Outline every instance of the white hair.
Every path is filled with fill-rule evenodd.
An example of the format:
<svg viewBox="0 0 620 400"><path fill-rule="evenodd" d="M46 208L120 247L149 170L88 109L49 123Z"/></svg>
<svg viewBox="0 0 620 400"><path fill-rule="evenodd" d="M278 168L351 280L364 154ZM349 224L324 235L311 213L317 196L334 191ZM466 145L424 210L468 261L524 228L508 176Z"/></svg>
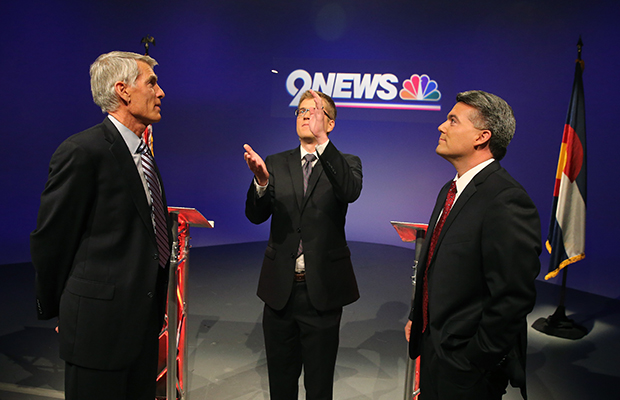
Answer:
<svg viewBox="0 0 620 400"><path fill-rule="evenodd" d="M138 61L144 62L152 68L158 64L152 57L130 52L113 51L112 52L100 55L90 67L90 74L91 90L94 102L101 108L102 112L107 113L116 111L120 105L119 99L115 91L115 84L120 81L131 86L134 85L139 75Z"/></svg>

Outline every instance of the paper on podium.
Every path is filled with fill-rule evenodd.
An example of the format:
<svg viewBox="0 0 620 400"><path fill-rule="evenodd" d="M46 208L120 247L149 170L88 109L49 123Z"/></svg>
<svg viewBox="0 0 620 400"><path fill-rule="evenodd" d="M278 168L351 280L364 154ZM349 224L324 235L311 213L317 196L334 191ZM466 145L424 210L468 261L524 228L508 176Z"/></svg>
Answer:
<svg viewBox="0 0 620 400"><path fill-rule="evenodd" d="M396 230L403 242L415 242L419 235L421 235L421 238L424 238L428 225L429 224L415 223L395 221L389 221Z"/></svg>
<svg viewBox="0 0 620 400"><path fill-rule="evenodd" d="M214 221L207 220L199 211L194 208L180 207L168 207L169 213L178 213L180 220L187 223L193 227L199 227L214 228Z"/></svg>

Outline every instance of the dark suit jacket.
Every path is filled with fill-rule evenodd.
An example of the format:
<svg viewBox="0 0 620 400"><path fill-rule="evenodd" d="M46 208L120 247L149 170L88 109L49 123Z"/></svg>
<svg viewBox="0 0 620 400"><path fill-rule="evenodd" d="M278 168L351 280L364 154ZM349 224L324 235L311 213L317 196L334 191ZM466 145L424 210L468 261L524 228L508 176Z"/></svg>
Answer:
<svg viewBox="0 0 620 400"><path fill-rule="evenodd" d="M162 322L166 294L166 271L158 266L158 252L151 217L151 212L141 180L129 150L119 132L107 117L102 123L66 139L58 148L51 159L48 180L41 198L37 227L31 234L31 254L36 273L36 293L39 319L48 319L59 316L60 357L73 364L96 369L120 369L130 363L140 350L147 329L147 320L153 317L154 306Z"/></svg>
<svg viewBox="0 0 620 400"><path fill-rule="evenodd" d="M526 316L533 308L536 296L534 283L540 269L539 256L541 249L540 222L536 207L524 189L497 162L493 162L476 175L457 199L444 224L428 272L429 316L429 331L438 356L459 369L469 370L471 363L483 370L491 369L501 363L508 371L513 386L525 387L525 363L527 330ZM422 285L432 233L446 197L451 180L441 190L431 217L425 243L422 247L416 281L418 285L410 318L413 322L410 340L410 355L413 359L419 355L422 323Z"/></svg>
<svg viewBox="0 0 620 400"><path fill-rule="evenodd" d="M313 168L305 198L303 194L303 180L300 147L267 157L265 161L270 175L267 193L258 199L253 181L249 188L246 204L246 215L251 222L259 224L271 217L271 230L258 285L258 296L268 305L277 310L282 309L288 301L294 282L294 268L299 241L302 237L306 272L306 282L311 302L317 310L328 310L338 308L355 301L360 298L345 235L345 222L348 205L359 197L362 187L362 168L360 159L356 156L340 153L331 141Z"/></svg>

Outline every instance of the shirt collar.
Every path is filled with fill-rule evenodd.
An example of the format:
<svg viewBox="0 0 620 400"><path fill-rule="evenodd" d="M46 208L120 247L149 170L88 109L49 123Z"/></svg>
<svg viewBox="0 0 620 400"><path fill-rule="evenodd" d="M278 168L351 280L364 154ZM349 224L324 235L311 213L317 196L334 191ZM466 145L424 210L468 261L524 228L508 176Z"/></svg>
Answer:
<svg viewBox="0 0 620 400"><path fill-rule="evenodd" d="M315 153L311 153L307 152L300 144L300 146L301 159L302 161L306 154L314 154L317 159L313 162L317 162L315 161L318 160L318 156L321 155L329 143L329 138L324 144L320 145L317 144L315 147Z"/></svg>
<svg viewBox="0 0 620 400"><path fill-rule="evenodd" d="M125 142L128 147L132 153L135 153L141 143L141 139L132 131L126 127L114 117L112 115L108 115L108 117L118 130Z"/></svg>
<svg viewBox="0 0 620 400"><path fill-rule="evenodd" d="M496 159L492 158L477 165L466 172L460 177L458 177L458 173L454 179L456 181L457 193L461 193L474 177L487 166L492 163Z"/></svg>
<svg viewBox="0 0 620 400"><path fill-rule="evenodd" d="M300 146L301 156L301 158L302 162L305 156L305 155L310 154L314 154L316 158L316 155L317 157L316 150L314 153L310 153L306 151L303 147L304 146Z"/></svg>

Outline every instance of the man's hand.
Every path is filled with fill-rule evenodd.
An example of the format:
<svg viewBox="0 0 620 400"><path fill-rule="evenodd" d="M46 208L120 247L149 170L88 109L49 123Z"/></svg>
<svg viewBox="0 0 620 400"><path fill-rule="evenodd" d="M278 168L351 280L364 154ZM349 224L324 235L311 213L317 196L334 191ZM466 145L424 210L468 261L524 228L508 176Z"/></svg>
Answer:
<svg viewBox="0 0 620 400"><path fill-rule="evenodd" d="M264 186L268 184L269 174L265 164L262 158L246 143L243 148L245 149L244 158L249 168L254 174L259 185Z"/></svg>
<svg viewBox="0 0 620 400"><path fill-rule="evenodd" d="M328 138L325 126L324 120L326 117L324 113L323 105L323 101L321 97L314 91L310 90L315 102L315 109L310 109L310 117L309 126L310 130L317 140L317 144L322 144L326 142Z"/></svg>
<svg viewBox="0 0 620 400"><path fill-rule="evenodd" d="M404 329L405 331L405 336L407 341L409 342L410 338L410 337L412 322L413 321L409 320L406 325Z"/></svg>

